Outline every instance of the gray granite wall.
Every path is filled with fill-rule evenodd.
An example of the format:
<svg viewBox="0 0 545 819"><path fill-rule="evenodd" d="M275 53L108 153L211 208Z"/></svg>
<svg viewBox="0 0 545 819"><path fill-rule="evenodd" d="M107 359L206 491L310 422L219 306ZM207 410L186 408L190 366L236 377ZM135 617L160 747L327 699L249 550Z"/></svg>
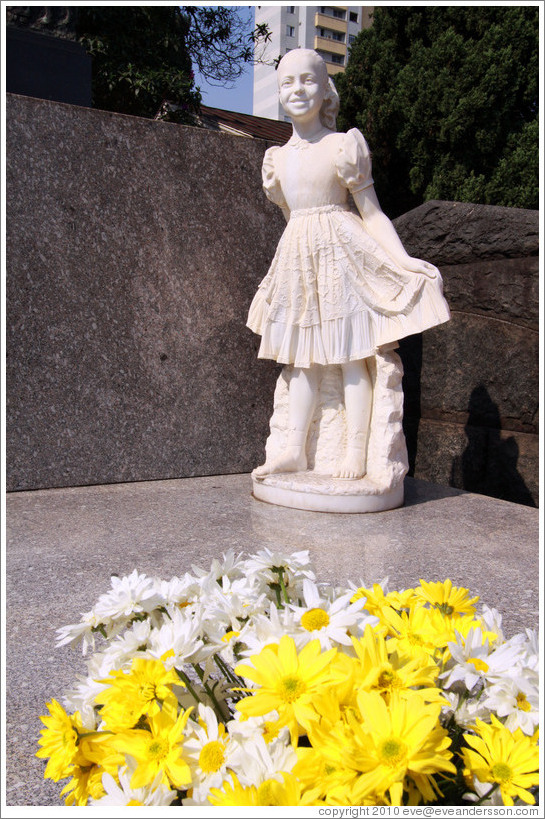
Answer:
<svg viewBox="0 0 545 819"><path fill-rule="evenodd" d="M248 305L270 262L283 226L283 216L262 194L260 168L266 142L33 99L7 95L7 487L12 490L247 472L262 460L278 367L257 359L258 339L244 327ZM537 502L537 328L537 213L433 201L395 220L408 251L440 266L453 316L451 323L401 342L405 371L405 425L415 477L527 503Z"/></svg>
<svg viewBox="0 0 545 819"><path fill-rule="evenodd" d="M538 303L538 211L444 202L429 202L397 219L395 225L409 253L435 262L443 274L445 294L451 308L452 320L447 324L401 342L401 350L405 371L405 425L413 474L419 478L529 505L538 504L539 447L538 442L538 402L539 386L538 353L539 308Z"/></svg>
<svg viewBox="0 0 545 819"><path fill-rule="evenodd" d="M262 461L278 365L257 360L258 339L245 326L248 307L260 279L265 275L284 222L281 212L262 194L260 169L266 142L33 99L7 95L7 486L11 490L246 472Z"/></svg>

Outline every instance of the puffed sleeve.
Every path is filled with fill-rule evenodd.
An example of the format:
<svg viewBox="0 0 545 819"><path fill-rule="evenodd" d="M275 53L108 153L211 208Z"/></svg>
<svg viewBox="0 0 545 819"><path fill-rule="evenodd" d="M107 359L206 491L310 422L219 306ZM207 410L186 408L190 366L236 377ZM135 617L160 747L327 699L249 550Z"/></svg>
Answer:
<svg viewBox="0 0 545 819"><path fill-rule="evenodd" d="M337 153L335 162L338 176L343 184L353 193L373 185L371 155L366 140L358 129L353 128L345 134Z"/></svg>
<svg viewBox="0 0 545 819"><path fill-rule="evenodd" d="M263 188L268 198L275 204L282 208L287 207L276 171L275 164L275 155L281 146L274 146L266 150L263 162L262 169Z"/></svg>

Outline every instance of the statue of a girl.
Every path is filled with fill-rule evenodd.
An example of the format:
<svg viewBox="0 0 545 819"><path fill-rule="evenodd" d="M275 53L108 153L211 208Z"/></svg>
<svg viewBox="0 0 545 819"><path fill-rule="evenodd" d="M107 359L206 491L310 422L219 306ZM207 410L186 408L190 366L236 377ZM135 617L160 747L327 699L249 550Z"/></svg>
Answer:
<svg viewBox="0 0 545 819"><path fill-rule="evenodd" d="M287 222L274 259L251 304L247 325L262 337L259 355L286 365L282 378L284 394L275 400L286 403L273 417L266 462L254 471L254 494L268 501L301 507L301 503L286 500L286 492L341 495L370 494L376 497L370 508L390 508L403 502L399 487L407 468L405 463L388 476L384 470L385 454L380 455L382 477L373 474L369 437L381 414L393 417L379 379L380 369L397 368L397 378L383 373L384 386L389 378L399 393L402 373L400 359L393 351L398 339L449 320L449 310L442 293L442 279L436 266L408 255L391 222L381 209L373 186L370 152L363 136L356 128L345 134L334 131L339 100L322 58L314 50L294 49L283 57L277 68L280 102L293 123L293 135L285 146L269 148L263 162L264 188L268 197L283 209ZM338 370L340 395L337 399L344 422L329 443L329 462L309 464L309 428L318 425L329 396L317 414L321 384L331 368ZM321 486L312 488L312 472L321 476ZM302 508L324 508L315 498ZM346 511L368 511L365 502L353 508ZM399 427L399 397L393 414ZM266 485L282 490L266 494ZM293 475L305 476L296 486ZM376 495L387 497L377 506ZM393 448L400 450L399 434ZM348 488L348 481L359 484Z"/></svg>

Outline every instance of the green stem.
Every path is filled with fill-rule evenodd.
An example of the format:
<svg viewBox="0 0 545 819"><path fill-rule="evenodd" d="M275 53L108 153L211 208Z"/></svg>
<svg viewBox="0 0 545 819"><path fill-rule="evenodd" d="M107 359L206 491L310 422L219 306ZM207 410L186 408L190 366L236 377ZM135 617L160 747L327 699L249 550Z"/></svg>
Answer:
<svg viewBox="0 0 545 819"><path fill-rule="evenodd" d="M221 670L224 676L229 683L234 683L238 685L240 680L229 667L225 661L217 654L214 654L214 660L219 669Z"/></svg>
<svg viewBox="0 0 545 819"><path fill-rule="evenodd" d="M280 573L279 574L279 583L283 593L285 602L289 604L289 598L286 587L284 582L283 573L284 572Z"/></svg>
<svg viewBox="0 0 545 819"><path fill-rule="evenodd" d="M78 733L77 738L78 743L82 739L95 736L101 736L107 734L113 735L114 733L113 731L106 730L102 731L93 731Z"/></svg>
<svg viewBox="0 0 545 819"><path fill-rule="evenodd" d="M187 689L196 701L198 703L202 702L200 698L195 691L192 686L187 675L181 669L175 668L176 672L180 678L184 683Z"/></svg>
<svg viewBox="0 0 545 819"><path fill-rule="evenodd" d="M229 719L229 715L225 715L222 708L213 691L208 684L209 683L204 682L204 672L198 664L192 664L201 681L202 684L206 692L212 701L216 709L217 716L224 722Z"/></svg>

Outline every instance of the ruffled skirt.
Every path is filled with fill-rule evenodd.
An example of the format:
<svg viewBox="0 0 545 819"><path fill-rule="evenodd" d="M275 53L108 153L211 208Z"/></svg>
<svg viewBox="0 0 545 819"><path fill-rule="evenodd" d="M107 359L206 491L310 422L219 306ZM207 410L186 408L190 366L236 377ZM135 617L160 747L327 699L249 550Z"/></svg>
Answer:
<svg viewBox="0 0 545 819"><path fill-rule="evenodd" d="M270 268L260 285L250 307L247 326L262 337L258 355L285 364L308 368L311 364L340 364L374 355L376 348L447 321L450 317L448 306L442 294L442 277L431 278L404 270L395 263L365 230L361 218L342 205L330 205L292 212Z"/></svg>

